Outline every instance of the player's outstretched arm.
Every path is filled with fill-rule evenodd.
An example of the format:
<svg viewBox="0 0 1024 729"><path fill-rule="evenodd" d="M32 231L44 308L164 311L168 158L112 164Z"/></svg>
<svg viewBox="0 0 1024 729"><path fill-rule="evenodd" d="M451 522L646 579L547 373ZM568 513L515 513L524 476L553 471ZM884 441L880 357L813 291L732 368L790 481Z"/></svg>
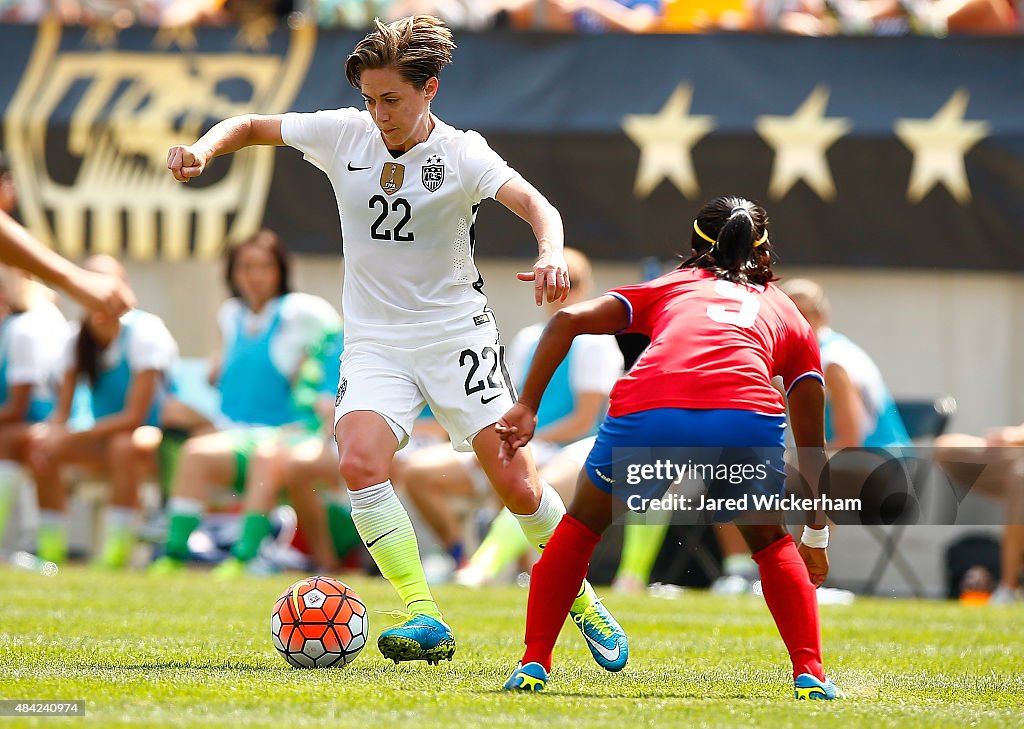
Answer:
<svg viewBox="0 0 1024 729"><path fill-rule="evenodd" d="M7 214L0 210L0 260L12 266L19 268L63 289L78 302L90 310L118 316L135 305L135 297L129 287L114 276L83 270L38 241L23 227Z"/></svg>
<svg viewBox="0 0 1024 729"><path fill-rule="evenodd" d="M176 180L185 182L202 174L209 162L215 157L234 152L249 146L258 145L284 145L281 133L281 115L266 116L249 114L230 118L218 123L192 145L174 145L168 151L167 167Z"/></svg>
<svg viewBox="0 0 1024 729"><path fill-rule="evenodd" d="M506 462L511 459L517 449L527 444L533 436L536 425L536 415L542 396L554 373L567 354L575 337L582 334L611 334L622 330L629 325L629 311L622 300L614 296L607 295L564 308L555 314L545 327L532 358L524 386L517 402L496 424L496 431L503 440L500 455Z"/></svg>
<svg viewBox="0 0 1024 729"><path fill-rule="evenodd" d="M556 208L534 187L522 177L515 177L498 190L495 199L531 225L538 243L538 259L531 271L517 274L518 280L535 282L535 302L539 307L546 299L549 303L566 300L570 287L568 268L563 254L564 234L561 217Z"/></svg>

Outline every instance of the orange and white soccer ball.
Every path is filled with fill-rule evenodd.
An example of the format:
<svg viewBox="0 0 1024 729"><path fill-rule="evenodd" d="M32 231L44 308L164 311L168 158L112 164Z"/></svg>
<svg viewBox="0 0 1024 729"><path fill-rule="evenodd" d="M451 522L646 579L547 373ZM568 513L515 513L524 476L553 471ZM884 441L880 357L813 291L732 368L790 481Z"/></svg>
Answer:
<svg viewBox="0 0 1024 729"><path fill-rule="evenodd" d="M314 576L295 582L275 602L271 620L272 639L275 647L288 663L297 668L324 668L332 666L344 666L351 662L365 646L368 634L368 618L365 604L353 590L343 583L330 577Z"/></svg>

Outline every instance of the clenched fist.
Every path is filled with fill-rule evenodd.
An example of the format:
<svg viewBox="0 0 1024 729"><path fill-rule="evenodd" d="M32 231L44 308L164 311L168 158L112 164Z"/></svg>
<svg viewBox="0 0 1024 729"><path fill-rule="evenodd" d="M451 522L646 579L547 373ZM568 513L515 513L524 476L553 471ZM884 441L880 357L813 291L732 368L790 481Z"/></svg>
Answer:
<svg viewBox="0 0 1024 729"><path fill-rule="evenodd" d="M197 177L202 174L209 159L193 147L177 145L169 148L167 166L175 179L181 182L186 182L193 177Z"/></svg>

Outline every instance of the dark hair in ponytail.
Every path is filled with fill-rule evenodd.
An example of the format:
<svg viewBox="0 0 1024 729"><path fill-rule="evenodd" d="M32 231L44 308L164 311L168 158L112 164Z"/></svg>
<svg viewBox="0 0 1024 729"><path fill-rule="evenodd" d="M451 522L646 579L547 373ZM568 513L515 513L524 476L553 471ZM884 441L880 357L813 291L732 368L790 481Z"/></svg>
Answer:
<svg viewBox="0 0 1024 729"><path fill-rule="evenodd" d="M79 331L76 344L76 360L75 365L77 377L85 376L88 380L90 386L95 386L99 376L99 359L103 349L98 343L94 335L88 326L87 321L82 321Z"/></svg>
<svg viewBox="0 0 1024 729"><path fill-rule="evenodd" d="M682 263L678 268L702 268L712 271L717 278L738 283L766 284L777 279L772 270L773 252L767 233L768 218L766 211L759 205L743 198L732 196L723 196L706 203L697 214L691 236L693 255Z"/></svg>

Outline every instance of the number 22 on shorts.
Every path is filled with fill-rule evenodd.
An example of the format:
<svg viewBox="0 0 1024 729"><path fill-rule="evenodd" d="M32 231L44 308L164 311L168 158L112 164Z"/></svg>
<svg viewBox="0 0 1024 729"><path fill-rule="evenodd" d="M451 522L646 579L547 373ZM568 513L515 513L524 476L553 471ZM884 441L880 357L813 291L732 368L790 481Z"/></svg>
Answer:
<svg viewBox="0 0 1024 729"><path fill-rule="evenodd" d="M484 346L478 352L473 349L463 349L459 355L459 367L466 371L464 383L466 395L471 397L480 392L481 404L486 404L498 397L505 388L504 381L498 371L500 366L503 353L503 347Z"/></svg>

